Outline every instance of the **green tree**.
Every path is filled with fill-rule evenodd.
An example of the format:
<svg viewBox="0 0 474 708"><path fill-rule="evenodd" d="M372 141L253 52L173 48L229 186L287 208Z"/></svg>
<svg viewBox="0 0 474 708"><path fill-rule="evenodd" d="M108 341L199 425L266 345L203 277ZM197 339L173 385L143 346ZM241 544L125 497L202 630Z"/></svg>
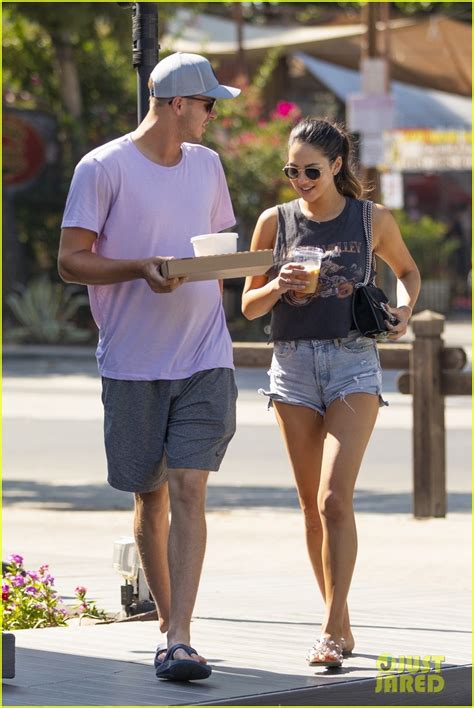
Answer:
<svg viewBox="0 0 474 708"><path fill-rule="evenodd" d="M18 241L22 243L27 254L26 269L21 281L45 271L56 279L55 265L60 221L74 165L82 155L90 149L131 129L136 123L136 80L131 64L131 25L130 12L123 12L116 3L20 3L3 3L3 101L5 106L42 111L54 116L57 122L61 161L53 176L54 181L20 193L13 199L15 234L5 234L4 245L7 257Z"/></svg>

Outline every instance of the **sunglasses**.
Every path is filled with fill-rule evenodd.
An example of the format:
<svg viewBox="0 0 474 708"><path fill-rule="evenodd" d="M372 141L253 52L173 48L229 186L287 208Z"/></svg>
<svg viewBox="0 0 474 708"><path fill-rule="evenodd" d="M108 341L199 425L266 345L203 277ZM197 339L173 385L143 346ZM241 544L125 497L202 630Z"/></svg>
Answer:
<svg viewBox="0 0 474 708"><path fill-rule="evenodd" d="M285 166L282 170L287 178L291 180L294 180L298 178L301 171L303 171L306 177L310 180L314 181L320 178L322 172L317 168L308 167L301 170L295 167L289 166Z"/></svg>
<svg viewBox="0 0 474 708"><path fill-rule="evenodd" d="M192 96L185 96L186 99L193 100L204 103L205 105L204 107L208 114L212 112L215 106L216 99L210 98L203 98ZM172 104L173 98L168 101L168 104Z"/></svg>

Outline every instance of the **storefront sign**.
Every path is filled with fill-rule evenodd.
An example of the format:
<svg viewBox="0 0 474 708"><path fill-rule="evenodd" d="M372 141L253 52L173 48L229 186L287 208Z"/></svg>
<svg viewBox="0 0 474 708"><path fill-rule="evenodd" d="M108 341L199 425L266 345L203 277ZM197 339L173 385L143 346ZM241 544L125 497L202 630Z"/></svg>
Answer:
<svg viewBox="0 0 474 708"><path fill-rule="evenodd" d="M4 109L2 140L3 148L3 184L6 191L11 192L22 191L34 185L45 168L57 160L58 148L56 135L57 129L55 119L39 112L13 109Z"/></svg>
<svg viewBox="0 0 474 708"><path fill-rule="evenodd" d="M472 165L472 144L470 132L453 130L396 130L385 134L385 151L384 166L391 170L406 172L411 171L445 171L470 170Z"/></svg>

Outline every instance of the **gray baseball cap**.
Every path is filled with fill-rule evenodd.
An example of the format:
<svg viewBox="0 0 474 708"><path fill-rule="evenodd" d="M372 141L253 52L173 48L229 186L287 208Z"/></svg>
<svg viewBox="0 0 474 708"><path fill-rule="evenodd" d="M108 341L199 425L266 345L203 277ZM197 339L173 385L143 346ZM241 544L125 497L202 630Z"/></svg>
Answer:
<svg viewBox="0 0 474 708"><path fill-rule="evenodd" d="M158 63L153 70L150 77L153 84L151 88L151 95L157 98L171 98L177 96L189 96L200 95L218 99L229 99L237 97L241 91L236 88L220 85L210 63L205 57L196 54L177 52L167 57Z"/></svg>

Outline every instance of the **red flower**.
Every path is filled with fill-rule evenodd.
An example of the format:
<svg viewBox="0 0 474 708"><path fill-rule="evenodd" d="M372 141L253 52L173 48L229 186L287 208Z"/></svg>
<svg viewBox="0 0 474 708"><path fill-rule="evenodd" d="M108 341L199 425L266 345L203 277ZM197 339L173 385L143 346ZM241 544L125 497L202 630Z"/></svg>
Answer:
<svg viewBox="0 0 474 708"><path fill-rule="evenodd" d="M298 108L295 103L291 102L280 101L277 105L276 111L277 115L282 117L286 117L290 115L293 111L298 110Z"/></svg>

